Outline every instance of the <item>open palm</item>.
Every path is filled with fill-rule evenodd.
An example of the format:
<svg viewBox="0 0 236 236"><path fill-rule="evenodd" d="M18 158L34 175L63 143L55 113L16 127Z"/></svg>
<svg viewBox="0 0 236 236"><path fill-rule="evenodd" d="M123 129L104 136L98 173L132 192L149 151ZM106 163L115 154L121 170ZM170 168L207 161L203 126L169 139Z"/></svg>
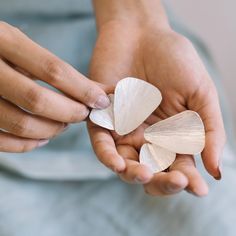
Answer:
<svg viewBox="0 0 236 236"><path fill-rule="evenodd" d="M95 48L90 70L91 78L102 83L113 86L121 79L128 76L136 77L144 80L154 85L161 91L163 98L162 102L155 112L139 127L129 135L121 136L97 126L89 122L88 127L94 149L101 162L118 173L123 180L130 182L144 183L145 191L153 195L164 195L178 192L185 189L199 196L207 194L207 186L195 167L194 158L188 155L178 155L168 172L163 172L153 175L151 171L145 166L138 163L139 149L145 141L143 136L144 130L147 126L185 110L190 109L198 112L204 122L206 133L206 146L202 154L202 158L205 166L209 173L216 178L220 178L219 165L219 157L224 144L225 136L216 90L209 76L191 43L185 38L170 30L157 30L150 33L136 30L132 28L128 29L121 26L112 24L114 25L105 27L100 33Z"/></svg>

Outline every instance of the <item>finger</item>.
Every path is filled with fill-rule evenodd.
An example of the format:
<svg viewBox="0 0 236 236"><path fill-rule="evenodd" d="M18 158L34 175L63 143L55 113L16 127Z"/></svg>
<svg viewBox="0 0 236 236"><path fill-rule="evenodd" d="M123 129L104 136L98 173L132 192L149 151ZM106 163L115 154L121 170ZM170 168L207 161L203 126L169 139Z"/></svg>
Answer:
<svg viewBox="0 0 236 236"><path fill-rule="evenodd" d="M91 140L92 145L96 154L98 158L103 164L117 173L122 171L126 168L125 163L122 157L118 153L113 139L109 131L98 126L89 121L87 122L88 128L88 129Z"/></svg>
<svg viewBox="0 0 236 236"><path fill-rule="evenodd" d="M128 144L133 147L138 151L140 150L140 148L146 141L143 134L148 125L145 124L143 124L140 126L135 130L128 135L122 136L118 135L115 131L112 131L112 135L114 139L117 146L120 145L124 145ZM138 155L136 159L137 161L138 159Z"/></svg>
<svg viewBox="0 0 236 236"><path fill-rule="evenodd" d="M206 86L202 85L201 91L198 92L190 99L189 108L199 113L204 123L205 129L206 134L205 147L202 153L202 157L205 167L210 174L217 179L221 179L220 164L220 159L225 142L226 139L224 127L220 108L217 93L213 84L210 88Z"/></svg>
<svg viewBox="0 0 236 236"><path fill-rule="evenodd" d="M184 174L188 180L188 185L186 188L186 190L192 193L197 196L204 196L208 194L208 187L205 181L200 174L197 169L196 169L194 160L192 156L188 155L177 155L177 157L175 161L170 168L170 171L178 171Z"/></svg>
<svg viewBox="0 0 236 236"><path fill-rule="evenodd" d="M0 25L2 31L6 31L0 39L0 50L1 54L4 58L38 78L48 83L74 98L91 107L96 108L104 108L110 105L110 100L102 89L95 83L89 80L77 71L71 66L61 60L45 49L38 45L17 29L7 24Z"/></svg>
<svg viewBox="0 0 236 236"><path fill-rule="evenodd" d="M28 72L17 66L12 66L13 69L20 73L24 75L28 78L32 79L33 80L37 80L37 78L32 75Z"/></svg>
<svg viewBox="0 0 236 236"><path fill-rule="evenodd" d="M27 152L33 150L33 149L41 147L45 145L50 141L48 140L39 140L20 138L15 136L11 134L0 131L0 152L5 152L18 153Z"/></svg>
<svg viewBox="0 0 236 236"><path fill-rule="evenodd" d="M0 111L1 109L0 118L0 128L1 128L17 136L34 139L49 139L62 132L65 128L65 124L38 117L27 113L9 102L5 100L0 98Z"/></svg>
<svg viewBox="0 0 236 236"><path fill-rule="evenodd" d="M144 185L145 192L153 196L164 196L178 193L186 188L188 184L188 180L184 174L178 171L173 171L169 172L162 172L155 174L154 178L153 178L149 184Z"/></svg>
<svg viewBox="0 0 236 236"><path fill-rule="evenodd" d="M145 184L146 183L150 181L153 176L153 174L149 168L144 165L140 164L138 161L138 154L134 147L133 147L129 145L118 145L117 148L118 153L124 158L126 166L125 170L119 174L120 178L126 182L131 183Z"/></svg>
<svg viewBox="0 0 236 236"><path fill-rule="evenodd" d="M88 116L89 112L87 107L64 96L41 86L37 84L22 74L16 71L10 67L4 62L0 60L0 78L1 82L0 91L0 95L15 104L33 113L44 117L62 122L68 123L77 122L84 120Z"/></svg>
<svg viewBox="0 0 236 236"><path fill-rule="evenodd" d="M33 80L37 80L37 78L36 78L28 72L21 68L17 66L16 66L10 62L6 60L2 59L3 61L15 70L29 78Z"/></svg>

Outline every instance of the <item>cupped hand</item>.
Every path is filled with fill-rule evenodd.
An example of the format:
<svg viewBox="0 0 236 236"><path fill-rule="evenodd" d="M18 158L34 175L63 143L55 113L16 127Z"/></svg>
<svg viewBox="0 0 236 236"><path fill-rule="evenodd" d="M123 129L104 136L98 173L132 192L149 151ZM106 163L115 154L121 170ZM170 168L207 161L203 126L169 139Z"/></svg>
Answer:
<svg viewBox="0 0 236 236"><path fill-rule="evenodd" d="M5 152L21 152L28 151L46 144L49 139L61 133L65 128L67 124L82 121L89 115L89 107L104 108L109 105L109 100L101 87L96 83L89 80L69 65L61 60L45 49L36 44L16 28L4 22L0 22L0 122L0 151ZM60 90L60 94L37 84L34 80L41 80Z"/></svg>
<svg viewBox="0 0 236 236"><path fill-rule="evenodd" d="M161 91L163 98L162 102L155 112L136 130L128 135L121 137L90 122L88 123L89 131L94 149L100 161L110 168L118 173L123 180L130 182L143 183L146 191L152 195L167 195L179 192L184 189L198 196L206 195L208 191L207 185L196 168L194 158L188 155L178 155L175 161L167 171L159 173L153 175L149 169L138 162L139 151L141 146L144 142L143 136L144 128L149 125L178 113L187 109L193 110L199 113L204 123L206 134L206 146L201 154L203 162L208 172L217 179L221 178L220 167L220 158L225 140L225 135L217 93L214 85L204 66L194 48L189 40L173 31L169 28L154 28L140 29L131 24L124 24L116 22L110 22L100 29L92 61L90 74L92 79L108 85L114 85L121 79L128 76L136 77L144 80L154 85Z"/></svg>

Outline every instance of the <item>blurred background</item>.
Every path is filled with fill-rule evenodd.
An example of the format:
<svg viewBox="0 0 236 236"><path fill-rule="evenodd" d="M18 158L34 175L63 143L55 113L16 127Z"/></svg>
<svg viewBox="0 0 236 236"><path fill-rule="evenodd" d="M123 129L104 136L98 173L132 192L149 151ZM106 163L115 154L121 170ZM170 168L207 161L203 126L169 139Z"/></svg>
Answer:
<svg viewBox="0 0 236 236"><path fill-rule="evenodd" d="M236 123L236 101L235 96L236 90L236 63L235 65L236 57L236 13L235 15L236 4L236 0L202 0L164 0L170 6L172 10L184 24L194 31L199 36L204 40L211 52L221 74L229 103L232 110L234 123ZM236 126L234 125L235 131L236 134Z"/></svg>

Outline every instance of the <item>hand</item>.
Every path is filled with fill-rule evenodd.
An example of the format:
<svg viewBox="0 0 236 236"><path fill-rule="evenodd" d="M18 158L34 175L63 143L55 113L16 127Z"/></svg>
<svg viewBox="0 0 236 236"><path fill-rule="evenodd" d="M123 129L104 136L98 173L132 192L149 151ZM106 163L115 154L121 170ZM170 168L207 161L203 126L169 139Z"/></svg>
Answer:
<svg viewBox="0 0 236 236"><path fill-rule="evenodd" d="M103 108L109 105L109 101L104 91L96 83L89 80L70 66L55 56L32 41L20 31L4 22L0 22L0 122L0 151L5 152L24 152L43 145L47 143L49 139L62 132L65 128L67 123L79 122L85 119L89 113L88 107L94 107ZM41 86L34 81L35 79L44 81L64 93L63 95Z"/></svg>
<svg viewBox="0 0 236 236"><path fill-rule="evenodd" d="M100 161L110 168L118 173L123 180L130 182L136 182L143 183L146 191L153 195L166 195L176 193L184 189L196 195L201 196L206 195L208 191L208 187L196 168L193 157L188 155L177 155L176 160L167 172L162 172L154 175L144 166L138 163L139 150L144 141L143 138L143 132L145 127L155 122L166 118L187 109L193 110L199 113L204 123L206 134L206 146L202 153L203 162L208 172L217 179L220 179L219 161L221 153L225 140L225 134L218 99L216 90L213 83L191 43L184 37L174 32L169 27L157 28L153 27L141 28L137 27L131 23L112 21L101 27L99 31L99 36L96 45L91 65L91 78L97 81L107 84L114 85L121 79L128 76L140 78L156 86L162 92L163 100L157 110L150 116L148 120L135 131L128 135L123 137L117 136L114 132L110 132L89 122L88 125L91 138L94 149Z"/></svg>

